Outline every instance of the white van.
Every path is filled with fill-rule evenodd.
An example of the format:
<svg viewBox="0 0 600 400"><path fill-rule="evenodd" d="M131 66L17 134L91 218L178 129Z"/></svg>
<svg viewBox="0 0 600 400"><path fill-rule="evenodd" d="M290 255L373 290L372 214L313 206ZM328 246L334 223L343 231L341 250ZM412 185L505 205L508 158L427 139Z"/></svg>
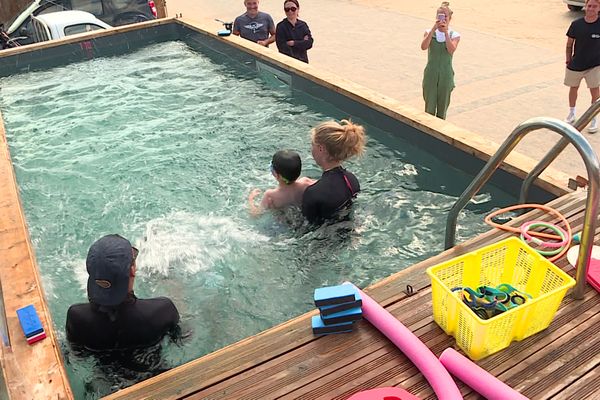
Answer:
<svg viewBox="0 0 600 400"><path fill-rule="evenodd" d="M564 3L568 5L569 10L574 11L578 11L582 10L585 4L585 0L563 0Z"/></svg>
<svg viewBox="0 0 600 400"><path fill-rule="evenodd" d="M32 30L31 35L35 43L49 40L62 38L68 36L97 30L110 28L111 26L100 20L90 13L82 11L69 10L71 11L62 11L38 15L32 18Z"/></svg>

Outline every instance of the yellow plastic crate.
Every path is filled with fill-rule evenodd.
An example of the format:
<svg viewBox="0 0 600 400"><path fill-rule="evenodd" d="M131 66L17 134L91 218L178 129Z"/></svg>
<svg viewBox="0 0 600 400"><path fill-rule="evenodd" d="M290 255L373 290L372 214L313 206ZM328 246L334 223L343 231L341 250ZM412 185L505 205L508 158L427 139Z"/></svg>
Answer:
<svg viewBox="0 0 600 400"><path fill-rule="evenodd" d="M473 360L478 360L507 347L514 340L521 340L548 327L568 289L575 285L575 280L516 237L507 239L426 269L432 283L432 299L434 320L448 334L454 336L459 347ZM470 287L474 289L483 285L496 286L502 283L507 283L519 290L529 294L533 297L523 305L514 308L487 320L482 320L463 302L458 293L450 290L456 287Z"/></svg>

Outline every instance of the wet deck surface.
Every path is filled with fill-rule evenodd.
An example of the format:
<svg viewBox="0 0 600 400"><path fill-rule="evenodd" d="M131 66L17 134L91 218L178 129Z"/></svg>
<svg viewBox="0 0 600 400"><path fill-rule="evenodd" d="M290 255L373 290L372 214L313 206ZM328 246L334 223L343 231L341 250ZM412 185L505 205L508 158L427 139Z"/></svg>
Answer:
<svg viewBox="0 0 600 400"><path fill-rule="evenodd" d="M359 322L353 333L316 337L312 335L310 319L314 311L112 395L110 399L158 398L163 399L270 399L278 398L327 399L343 399L361 390L385 386L399 386L424 399L436 398L429 384L410 361L389 341L366 321ZM549 328L520 342L514 342L508 348L477 362L483 368L531 399L598 399L600 394L600 295L588 286L583 300L574 300L568 293ZM455 346L454 339L443 332L432 319L430 280L424 272L426 268L509 236L503 232L493 230L390 277L366 289L369 294L411 330L438 356L445 348ZM568 217L574 232L581 231L585 206L585 193L575 193L560 198L549 204ZM521 221L533 219L549 220L547 215L534 211L514 221L513 225L519 225ZM459 381L459 386L466 399L476 399L481 397ZM574 270L563 256L556 264L573 276ZM405 292L407 283L417 292L409 297ZM600 229L596 229L595 243L600 240Z"/></svg>

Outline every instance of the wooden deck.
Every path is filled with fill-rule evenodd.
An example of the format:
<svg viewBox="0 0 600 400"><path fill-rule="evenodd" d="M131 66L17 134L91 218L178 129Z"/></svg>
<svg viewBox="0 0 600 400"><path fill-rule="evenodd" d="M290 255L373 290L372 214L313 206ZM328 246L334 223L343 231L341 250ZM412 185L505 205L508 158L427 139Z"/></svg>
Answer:
<svg viewBox="0 0 600 400"><path fill-rule="evenodd" d="M316 337L311 334L310 318L316 311L304 315L136 385L113 394L106 399L271 399L275 398L330 399L343 399L360 390L385 386L400 386L423 399L436 398L429 384L408 359L390 342L366 321L361 321L353 333ZM568 293L549 328L478 362L480 366L531 399L600 399L600 295L588 286L584 300L574 300ZM398 273L366 289L369 294L409 328L438 356L446 348L455 344L433 321L431 307L431 291L429 279L424 272L427 267L509 236L503 232L493 230ZM574 232L581 231L585 198L585 193L575 193L559 198L550 204L569 218ZM481 397L459 382L462 393L468 400ZM547 216L534 211L513 222L536 218L548 220ZM574 272L564 257L557 264L573 276ZM408 283L414 288L415 294L409 296L404 292ZM600 237L600 229L596 229L596 243Z"/></svg>

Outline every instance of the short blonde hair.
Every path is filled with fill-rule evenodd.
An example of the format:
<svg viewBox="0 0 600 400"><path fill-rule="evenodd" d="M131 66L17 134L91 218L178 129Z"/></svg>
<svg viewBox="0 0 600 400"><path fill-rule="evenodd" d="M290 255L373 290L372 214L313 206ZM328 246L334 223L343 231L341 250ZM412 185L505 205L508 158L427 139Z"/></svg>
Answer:
<svg viewBox="0 0 600 400"><path fill-rule="evenodd" d="M314 143L324 146L331 158L336 161L344 161L353 156L359 156L363 154L366 141L365 130L363 126L353 123L349 120L344 119L339 122L333 121L327 121L318 125L311 130L311 138Z"/></svg>

